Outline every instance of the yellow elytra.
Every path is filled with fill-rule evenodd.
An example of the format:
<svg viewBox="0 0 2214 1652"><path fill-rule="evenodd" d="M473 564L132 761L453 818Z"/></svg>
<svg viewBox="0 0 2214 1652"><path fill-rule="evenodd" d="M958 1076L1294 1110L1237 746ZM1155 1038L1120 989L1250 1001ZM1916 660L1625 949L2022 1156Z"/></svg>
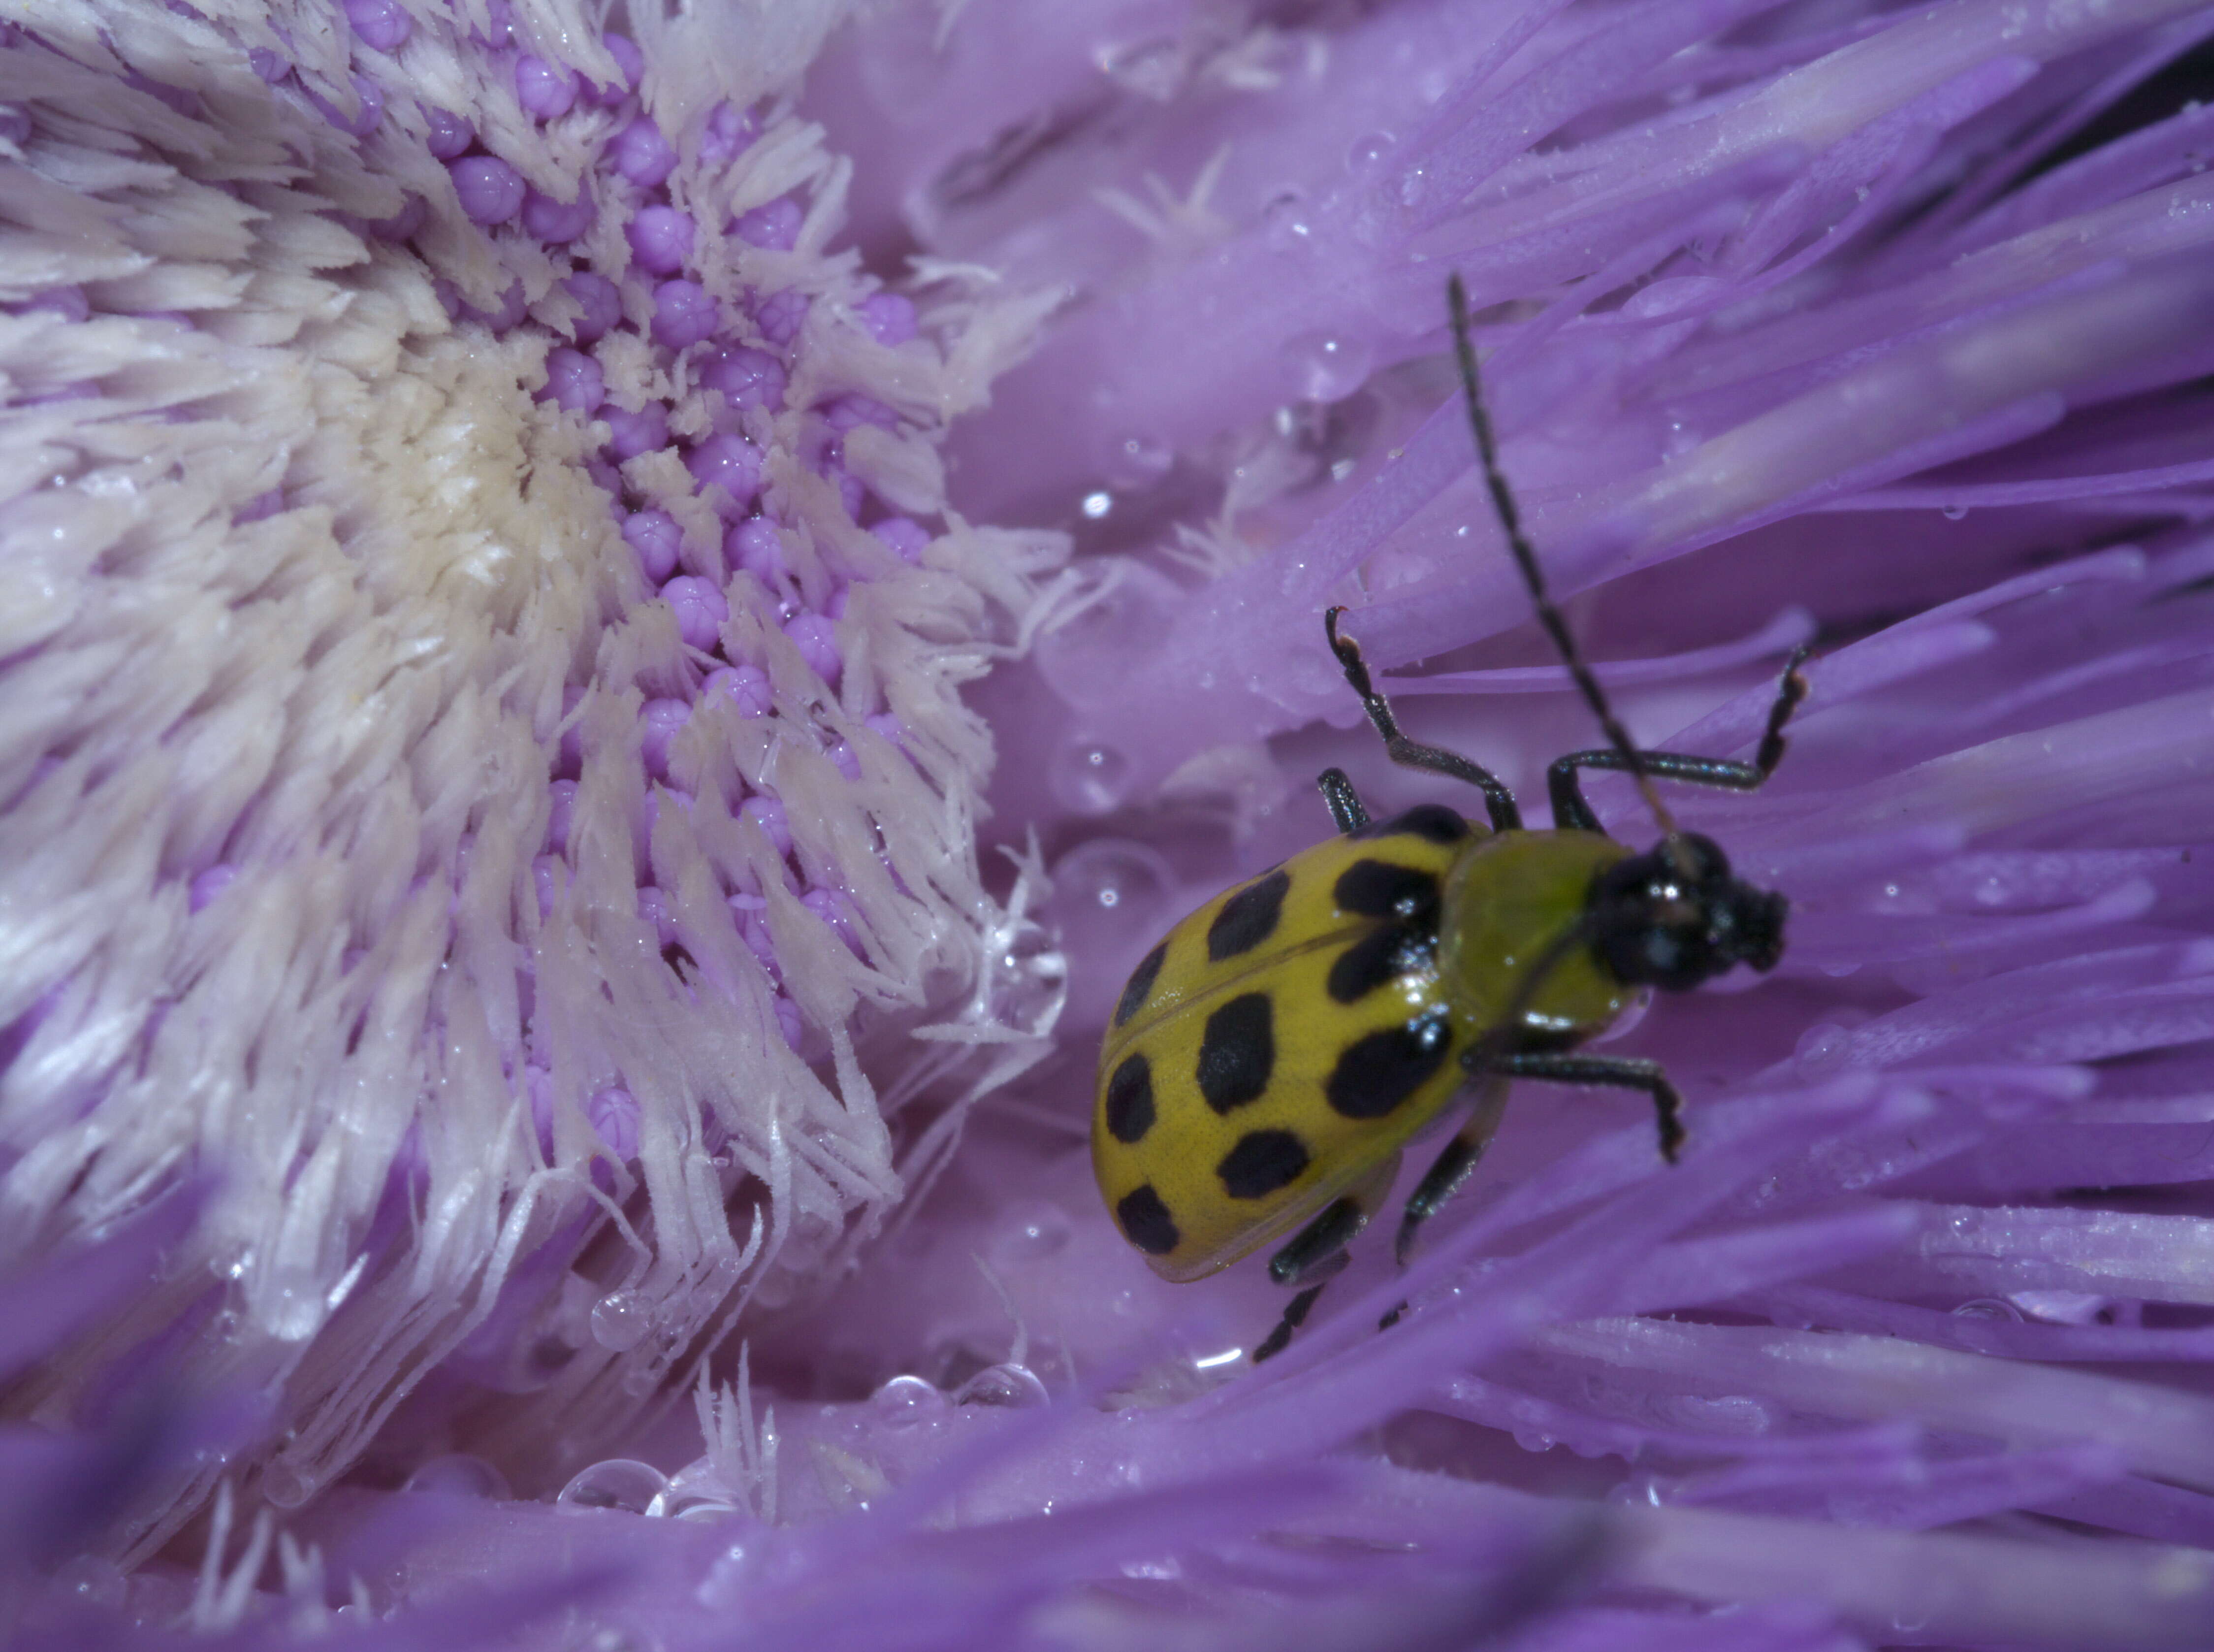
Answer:
<svg viewBox="0 0 2214 1652"><path fill-rule="evenodd" d="M1191 913L1138 966L1116 1006L1102 1049L1092 1137L1094 1168L1103 1196L1126 1235L1164 1277L1185 1282L1216 1270L1286 1233L1349 1190L1395 1172L1401 1146L1438 1116L1469 1081L1463 1063L1477 1039L1507 1019L1535 945L1574 925L1597 872L1630 856L1626 847L1588 831L1495 833L1442 805L1428 805L1313 847ZM1610 980L1588 956L1549 971L1518 1017L1529 1037L1561 1049L1597 1035L1618 1019L1637 990Z"/></svg>
<svg viewBox="0 0 2214 1652"><path fill-rule="evenodd" d="M1719 845L1677 828L1652 785L1659 778L1745 792L1764 785L1783 756L1784 725L1807 691L1798 650L1787 665L1752 762L1636 749L1577 653L1520 525L1479 391L1464 294L1457 275L1447 285L1453 342L1477 458L1509 549L1544 628L1608 738L1607 747L1566 754L1547 771L1554 830L1524 830L1516 798L1496 777L1466 756L1408 739L1332 608L1324 615L1326 640L1393 762L1473 785L1485 797L1489 829L1442 805L1425 805L1376 825L1342 771L1328 769L1318 781L1341 834L1200 908L1140 963L1115 1010L1099 1062L1092 1135L1096 1179L1123 1234L1165 1278L1189 1282L1290 1233L1269 1263L1276 1283L1299 1288L1276 1327L1252 1352L1257 1363L1281 1350L1389 1189L1405 1142L1467 1092L1470 1112L1408 1199L1395 1248L1403 1263L1421 1226L1469 1176L1497 1124L1510 1079L1636 1089L1654 1104L1662 1155L1673 1163L1683 1136L1678 1093L1654 1062L1578 1053L1648 988L1686 991L1738 965L1772 969L1783 950L1784 898L1734 878ZM1580 790L1582 769L1630 773L1663 836L1639 854L1606 836Z"/></svg>

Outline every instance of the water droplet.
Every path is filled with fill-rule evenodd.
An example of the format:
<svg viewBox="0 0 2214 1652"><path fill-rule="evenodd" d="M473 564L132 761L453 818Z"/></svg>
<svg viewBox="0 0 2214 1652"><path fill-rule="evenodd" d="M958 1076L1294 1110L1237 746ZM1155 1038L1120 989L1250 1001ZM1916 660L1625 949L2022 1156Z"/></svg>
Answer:
<svg viewBox="0 0 2214 1652"><path fill-rule="evenodd" d="M1941 507L1941 513L1945 519L1951 521L1960 521L1968 514L1968 507L1959 505L1952 505Z"/></svg>
<svg viewBox="0 0 2214 1652"><path fill-rule="evenodd" d="M1102 45L1094 51L1094 62L1104 75L1127 91L1153 101L1166 101L1173 97L1184 82L1188 66L1183 51L1176 40L1160 37L1122 46Z"/></svg>
<svg viewBox="0 0 2214 1652"><path fill-rule="evenodd" d="M1315 228L1304 196L1295 190L1287 190L1269 200L1262 209L1261 220L1263 243L1271 252L1286 253L1306 248L1314 244Z"/></svg>
<svg viewBox="0 0 2214 1652"><path fill-rule="evenodd" d="M660 1507L655 1512L674 1520L694 1522L720 1520L744 1512L737 1502L726 1496L696 1490L681 1491L673 1489L660 1502Z"/></svg>
<svg viewBox="0 0 2214 1652"><path fill-rule="evenodd" d="M908 1429L931 1420L946 1409L945 1397L936 1386L920 1376L902 1374L887 1380L872 1394L872 1402L886 1427L899 1429Z"/></svg>
<svg viewBox="0 0 2214 1652"><path fill-rule="evenodd" d="M669 1481L650 1465L633 1459L613 1459L590 1465L572 1478L557 1496L556 1503L569 1508L612 1509L643 1514L669 1490Z"/></svg>
<svg viewBox="0 0 2214 1652"><path fill-rule="evenodd" d="M995 1267L1013 1268L1049 1258L1064 1250L1071 1236L1072 1224L1067 1214L1056 1205L1037 1200L1019 1205L1000 1220L990 1248L989 1260Z"/></svg>
<svg viewBox="0 0 2214 1652"><path fill-rule="evenodd" d="M252 1299L262 1325L272 1337L283 1341L297 1342L310 1338L322 1325L326 1313L324 1293L312 1271L302 1267L274 1270Z"/></svg>
<svg viewBox="0 0 2214 1652"><path fill-rule="evenodd" d="M1052 935L1039 924L1025 919L1000 925L990 939L994 950L988 962L988 975L985 983L984 1008L991 1021L1029 1037L1045 1037L1058 1019L1067 999L1067 962Z"/></svg>
<svg viewBox="0 0 2214 1652"><path fill-rule="evenodd" d="M2021 1323L2025 1316L2011 1303L1995 1298L1979 1298L1963 1301L1950 1312L1956 1317Z"/></svg>
<svg viewBox="0 0 2214 1652"><path fill-rule="evenodd" d="M1021 1365L1005 1363L986 1367L968 1380L953 1396L956 1405L973 1404L1009 1408L1026 1408L1048 1404L1049 1397L1042 1382L1031 1370Z"/></svg>
<svg viewBox="0 0 2214 1652"><path fill-rule="evenodd" d="M1798 1038L1795 1054L1800 1062L1811 1065L1818 1065L1835 1061L1844 1053L1846 1047L1846 1030L1834 1023L1825 1021L1811 1026Z"/></svg>
<svg viewBox="0 0 2214 1652"><path fill-rule="evenodd" d="M1356 178L1367 178L1374 174L1383 161L1396 145L1396 139L1389 132L1373 132L1356 139L1348 153L1346 164L1349 173Z"/></svg>
<svg viewBox="0 0 2214 1652"><path fill-rule="evenodd" d="M1349 396L1365 382L1373 360L1373 351L1361 341L1320 333L1307 333L1294 338L1283 348L1292 369L1294 391L1300 398L1318 402L1333 402Z"/></svg>
<svg viewBox="0 0 2214 1652"><path fill-rule="evenodd" d="M53 1574L53 1583L66 1597L85 1605L112 1608L122 1606L128 1596L128 1580L119 1568L101 1557L89 1555L76 1557L61 1564Z"/></svg>
<svg viewBox="0 0 2214 1652"><path fill-rule="evenodd" d="M1174 451L1168 443L1154 436L1127 432L1110 442L1107 480L1110 487L1134 490L1151 486L1165 476L1174 463Z"/></svg>
<svg viewBox="0 0 2214 1652"><path fill-rule="evenodd" d="M2084 1325L2097 1322L2111 1300L2103 1295L2067 1290L2030 1290L2011 1293L2011 1301L2027 1317L2058 1324Z"/></svg>
<svg viewBox="0 0 2214 1652"><path fill-rule="evenodd" d="M1086 520L1097 521L1106 517L1112 511L1115 501L1113 494L1104 490L1095 490L1085 495L1080 502L1081 513Z"/></svg>
<svg viewBox="0 0 2214 1652"><path fill-rule="evenodd" d="M512 1494L502 1473L488 1462L468 1453L450 1453L426 1459L411 1473L401 1489L406 1491L489 1499L505 1499Z"/></svg>
<svg viewBox="0 0 2214 1652"><path fill-rule="evenodd" d="M1167 859L1147 845L1129 840L1110 837L1091 840L1071 850L1050 868L1054 892L1048 911L1071 949L1079 953L1115 954L1143 944L1162 927L1165 906L1177 884Z"/></svg>
<svg viewBox="0 0 2214 1652"><path fill-rule="evenodd" d="M1765 1434L1773 1427L1774 1416L1769 1405L1749 1396L1705 1397L1694 1395L1660 1396L1653 1406L1660 1421L1705 1433L1740 1436Z"/></svg>
<svg viewBox="0 0 2214 1652"><path fill-rule="evenodd" d="M1038 639L1034 656L1040 671L1055 693L1071 706L1113 701L1122 694L1135 663L1158 648L1179 607L1188 605L1188 597L1165 575L1122 558L1092 559L1078 570L1066 620Z"/></svg>
<svg viewBox="0 0 2214 1652"><path fill-rule="evenodd" d="M1105 814L1118 806L1127 794L1133 766L1122 752L1102 743L1080 738L1064 743L1049 762L1049 783L1057 800L1065 806L1087 814Z"/></svg>
<svg viewBox="0 0 2214 1652"><path fill-rule="evenodd" d="M590 1312L590 1327L593 1338L600 1346L614 1351L626 1351L640 1344L652 1326L652 1303L640 1292L625 1289L610 1293L599 1299Z"/></svg>
<svg viewBox="0 0 2214 1652"><path fill-rule="evenodd" d="M1183 1576L1183 1569L1179 1561L1172 1555L1160 1558L1127 1562L1121 1567L1122 1574L1127 1577L1152 1581L1172 1581Z"/></svg>
<svg viewBox="0 0 2214 1652"><path fill-rule="evenodd" d="M264 1471L260 1487L263 1496L269 1503L282 1509L297 1508L307 1502L316 1490L315 1482L307 1474L294 1465L280 1460L270 1464Z"/></svg>

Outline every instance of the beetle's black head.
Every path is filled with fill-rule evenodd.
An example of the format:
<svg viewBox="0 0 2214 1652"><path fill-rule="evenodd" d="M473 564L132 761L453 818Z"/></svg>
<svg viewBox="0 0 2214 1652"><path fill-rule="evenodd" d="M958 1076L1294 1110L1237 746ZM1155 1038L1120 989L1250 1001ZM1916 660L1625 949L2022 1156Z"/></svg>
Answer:
<svg viewBox="0 0 2214 1652"><path fill-rule="evenodd" d="M1734 878L1723 851L1709 839L1695 834L1679 834L1642 854L1630 857L1602 872L1594 882L1586 917L1594 949L1616 978L1626 984L1648 984L1671 991L1690 989L1743 962L1763 972L1773 967L1783 951L1786 899Z"/></svg>

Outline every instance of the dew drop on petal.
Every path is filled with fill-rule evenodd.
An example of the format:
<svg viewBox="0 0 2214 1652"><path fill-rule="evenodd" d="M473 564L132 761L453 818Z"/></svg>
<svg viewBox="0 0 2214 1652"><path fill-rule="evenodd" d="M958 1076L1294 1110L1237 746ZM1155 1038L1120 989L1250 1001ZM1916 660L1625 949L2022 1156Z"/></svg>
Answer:
<svg viewBox="0 0 2214 1652"><path fill-rule="evenodd" d="M1347 157L1347 169L1354 177L1364 179L1374 175L1381 163L1395 146L1396 140L1389 132L1369 132L1356 139L1349 150Z"/></svg>
<svg viewBox="0 0 2214 1652"><path fill-rule="evenodd" d="M1107 480L1110 486L1128 491L1150 486L1160 480L1172 467L1175 451L1166 441L1154 435L1127 431L1110 440Z"/></svg>
<svg viewBox="0 0 2214 1652"><path fill-rule="evenodd" d="M311 1478L291 1464L279 1460L270 1464L263 1472L260 1489L268 1502L279 1508L295 1508L305 1504L315 1492L316 1485Z"/></svg>
<svg viewBox="0 0 2214 1652"><path fill-rule="evenodd" d="M1309 333L1296 336L1283 347L1291 369L1294 392L1304 400L1333 403L1349 395L1366 381L1373 360L1373 350L1361 341L1328 333Z"/></svg>
<svg viewBox="0 0 2214 1652"><path fill-rule="evenodd" d="M920 1376L902 1374L887 1380L872 1394L871 1403L886 1427L896 1429L910 1429L933 1418L946 1409L945 1397L936 1386Z"/></svg>
<svg viewBox="0 0 2214 1652"><path fill-rule="evenodd" d="M1116 749L1097 742L1078 739L1063 743L1049 762L1049 783L1055 798L1064 806L1087 814L1105 814L1118 806L1128 794L1132 767L1128 758Z"/></svg>
<svg viewBox="0 0 2214 1652"><path fill-rule="evenodd" d="M1133 840L1109 837L1091 840L1069 851L1052 867L1052 912L1079 951L1090 951L1137 939L1160 928L1164 905L1177 882L1169 862L1158 850Z"/></svg>
<svg viewBox="0 0 2214 1652"><path fill-rule="evenodd" d="M96 1556L81 1555L65 1562L52 1573L52 1584L65 1599L82 1605L113 1610L123 1606L129 1594L129 1582L123 1571L112 1562Z"/></svg>
<svg viewBox="0 0 2214 1652"><path fill-rule="evenodd" d="M1042 1381L1027 1367L1009 1362L986 1367L968 1380L954 1395L954 1404L1016 1409L1034 1407L1047 1404L1049 1398Z"/></svg>
<svg viewBox="0 0 2214 1652"><path fill-rule="evenodd" d="M1070 1218L1060 1206L1039 1200L1023 1203L1000 1219L991 1244L989 1259L995 1268L1012 1269L1048 1259L1065 1250L1073 1232Z"/></svg>
<svg viewBox="0 0 2214 1652"><path fill-rule="evenodd" d="M1098 45L1093 51L1094 62L1103 75L1122 89L1148 101L1167 102L1184 83L1190 63L1182 41L1166 35L1157 35L1127 43Z"/></svg>
<svg viewBox="0 0 2214 1652"><path fill-rule="evenodd" d="M565 1485L556 1497L557 1505L574 1508L612 1509L642 1514L669 1490L667 1478L649 1465L634 1459L614 1459L596 1463L581 1471Z"/></svg>
<svg viewBox="0 0 2214 1652"><path fill-rule="evenodd" d="M404 1491L505 1501L511 1494L503 1474L493 1465L468 1453L451 1453L431 1458L417 1466L402 1486Z"/></svg>
<svg viewBox="0 0 2214 1652"><path fill-rule="evenodd" d="M1273 253L1291 253L1313 245L1316 229L1306 199L1296 191L1285 191L1267 203L1261 214L1263 243Z"/></svg>
<svg viewBox="0 0 2214 1652"><path fill-rule="evenodd" d="M2013 1323L2022 1323L2025 1316L2011 1303L1997 1298L1977 1298L1963 1301L1950 1311L1955 1317L1995 1320Z"/></svg>
<svg viewBox="0 0 2214 1652"><path fill-rule="evenodd" d="M641 1292L626 1289L609 1293L596 1302L590 1315L592 1337L600 1346L615 1351L626 1351L640 1344L651 1328L653 1315L652 1304Z"/></svg>

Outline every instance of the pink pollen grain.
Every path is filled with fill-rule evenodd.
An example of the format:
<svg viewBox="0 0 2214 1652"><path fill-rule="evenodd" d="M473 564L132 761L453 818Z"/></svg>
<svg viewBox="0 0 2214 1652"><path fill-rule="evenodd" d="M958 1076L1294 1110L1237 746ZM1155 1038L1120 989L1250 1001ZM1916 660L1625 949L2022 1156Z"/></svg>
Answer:
<svg viewBox="0 0 2214 1652"><path fill-rule="evenodd" d="M582 192L575 200L564 203L534 188L527 193L521 213L522 226L535 239L551 245L564 245L575 240L590 227L597 211L589 194Z"/></svg>
<svg viewBox="0 0 2214 1652"><path fill-rule="evenodd" d="M674 274L690 260L695 246L696 225L689 214L668 205L648 205L635 213L625 233L636 263L651 273L665 276Z"/></svg>
<svg viewBox="0 0 2214 1652"><path fill-rule="evenodd" d="M343 10L356 36L373 50L388 53L396 51L411 35L413 17L394 0L344 0Z"/></svg>
<svg viewBox="0 0 2214 1652"><path fill-rule="evenodd" d="M703 651L713 648L719 639L721 624L729 618L729 607L721 590L713 583L696 576L679 575L663 586L662 595L676 612L680 636L688 646Z"/></svg>
<svg viewBox="0 0 2214 1652"><path fill-rule="evenodd" d="M608 152L619 174L643 188L656 188L664 182L676 164L677 155L650 117L639 115L611 141Z"/></svg>
<svg viewBox="0 0 2214 1652"><path fill-rule="evenodd" d="M565 114L573 107L578 90L578 79L572 71L551 64L536 56L525 54L517 59L513 74L517 97L524 110L541 120L551 120Z"/></svg>
<svg viewBox="0 0 2214 1652"><path fill-rule="evenodd" d="M794 247L804 217L798 203L788 197L783 197L741 215L732 226L738 237L763 250L788 251Z"/></svg>
<svg viewBox="0 0 2214 1652"><path fill-rule="evenodd" d="M474 131L468 120L439 107L424 105L423 111L427 121L426 147L433 156L442 161L452 161L466 154L476 140Z"/></svg>
<svg viewBox="0 0 2214 1652"><path fill-rule="evenodd" d="M620 291L611 280L593 272L581 271L565 278L563 286L583 310L572 327L572 335L578 345L587 346L596 342L622 320Z"/></svg>
<svg viewBox="0 0 2214 1652"><path fill-rule="evenodd" d="M566 346L552 349L547 356L547 383L543 395L561 407L589 416L596 411L604 399L604 378L602 366L594 358Z"/></svg>
<svg viewBox="0 0 2214 1652"><path fill-rule="evenodd" d="M656 341L672 350L682 350L711 337L719 326L719 308L698 283L679 278L662 283L654 289L655 311L651 330Z"/></svg>
<svg viewBox="0 0 2214 1652"><path fill-rule="evenodd" d="M524 180L511 164L495 156L473 155L451 162L449 168L463 212L472 222L487 225L508 223L520 211L526 190Z"/></svg>
<svg viewBox="0 0 2214 1652"><path fill-rule="evenodd" d="M739 436L716 433L690 450L684 460L699 491L707 497L719 515L729 521L745 517L760 489L763 458L759 449Z"/></svg>
<svg viewBox="0 0 2214 1652"><path fill-rule="evenodd" d="M618 408L605 409L602 414L611 429L607 450L618 465L644 453L667 446L669 439L666 404L652 401L634 413Z"/></svg>
<svg viewBox="0 0 2214 1652"><path fill-rule="evenodd" d="M622 536L638 554L647 579L657 585L666 582L674 573L678 564L682 536L677 523L664 511L650 509L632 512L621 529Z"/></svg>

